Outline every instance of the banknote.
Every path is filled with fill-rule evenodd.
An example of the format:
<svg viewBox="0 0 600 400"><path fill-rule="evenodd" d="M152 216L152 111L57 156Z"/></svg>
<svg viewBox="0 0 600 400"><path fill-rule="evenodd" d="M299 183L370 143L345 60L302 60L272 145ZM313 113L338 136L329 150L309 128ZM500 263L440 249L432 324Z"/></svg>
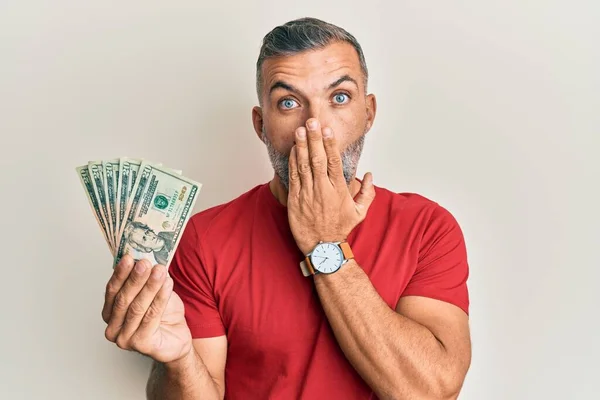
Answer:
<svg viewBox="0 0 600 400"><path fill-rule="evenodd" d="M89 173L92 180L95 195L99 203L102 214L107 227L107 234L113 250L116 250L115 242L112 235L113 229L110 217L110 213L105 184L102 161L90 161L88 164Z"/></svg>
<svg viewBox="0 0 600 400"><path fill-rule="evenodd" d="M202 185L188 178L182 176L171 169L143 161L139 168L136 181L129 198L125 218L121 223L116 249L115 266L125 254L129 254L136 260L147 259L153 264L162 264L168 267L183 231L190 217L200 189Z"/></svg>
<svg viewBox="0 0 600 400"><path fill-rule="evenodd" d="M117 201L119 202L118 209L119 209L118 216L119 223L118 229L116 229L117 243L121 227L121 223L125 218L125 214L127 206L131 193L136 182L139 169L142 162L149 164L153 164L157 166L162 166L162 163L154 163L150 161L141 159L134 159L126 157L122 157L120 160L120 169L122 174L126 173L130 176L123 178L123 183L119 183L119 192L121 197ZM181 175L183 171L179 170L179 174Z"/></svg>
<svg viewBox="0 0 600 400"><path fill-rule="evenodd" d="M116 242L118 216L117 203L117 188L119 172L119 159L115 159L111 160L103 160L102 163L104 175L104 182L105 194L107 202L107 209L110 214L106 217L110 219L111 230L111 239L115 244Z"/></svg>
<svg viewBox="0 0 600 400"><path fill-rule="evenodd" d="M102 213L100 204L89 172L88 166L87 164L76 168L77 173L84 188L84 190L95 217L102 231L104 237L111 252L114 253L113 247L110 240L109 241L108 228L105 219Z"/></svg>
<svg viewBox="0 0 600 400"><path fill-rule="evenodd" d="M135 159L123 158L128 161L122 165L121 171L124 168L128 168L130 176L127 182L129 186L127 188L119 189L120 190L126 190L125 197L123 198L124 202L124 208L119 210L119 221L123 221L124 219L127 204L132 191L135 184L137 180L137 175L140 168L141 163L144 162L147 164L152 164L159 167L164 165L161 163L154 163L150 161L141 159ZM176 170L168 169L179 175L182 175L182 170ZM120 231L119 228L117 231L117 237ZM119 207L123 207L120 204Z"/></svg>
<svg viewBox="0 0 600 400"><path fill-rule="evenodd" d="M134 186L137 179L137 176L142 160L137 159L139 160L130 160L131 178L129 182L127 197L128 201Z"/></svg>
<svg viewBox="0 0 600 400"><path fill-rule="evenodd" d="M135 181L134 168L140 169L139 168L141 161L136 159L131 159L127 157L121 157L119 160L119 176L117 186L117 197L116 201L117 217L117 226L115 230L115 239L118 240L118 234L119 236L121 222L124 218L128 201L129 195Z"/></svg>

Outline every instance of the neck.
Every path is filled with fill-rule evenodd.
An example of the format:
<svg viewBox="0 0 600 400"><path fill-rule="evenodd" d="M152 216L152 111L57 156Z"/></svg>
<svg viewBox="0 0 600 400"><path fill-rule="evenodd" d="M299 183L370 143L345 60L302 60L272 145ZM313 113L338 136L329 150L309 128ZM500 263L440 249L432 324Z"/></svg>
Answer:
<svg viewBox="0 0 600 400"><path fill-rule="evenodd" d="M274 178L269 182L270 189L272 193L275 197L282 205L287 206L288 191L282 183L277 174L274 174ZM353 177L348 187L350 193L353 198L357 195L361 187L361 183Z"/></svg>

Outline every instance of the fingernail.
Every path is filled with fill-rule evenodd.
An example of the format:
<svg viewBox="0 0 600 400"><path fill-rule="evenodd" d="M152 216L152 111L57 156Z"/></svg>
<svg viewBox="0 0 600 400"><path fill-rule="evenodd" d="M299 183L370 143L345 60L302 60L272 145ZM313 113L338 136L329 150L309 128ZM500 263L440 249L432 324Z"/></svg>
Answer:
<svg viewBox="0 0 600 400"><path fill-rule="evenodd" d="M323 136L327 138L332 137L332 129L330 128L324 128L323 131Z"/></svg>
<svg viewBox="0 0 600 400"><path fill-rule="evenodd" d="M300 128L297 130L297 134L298 138L304 139L306 136L306 132L305 128Z"/></svg>
<svg viewBox="0 0 600 400"><path fill-rule="evenodd" d="M160 280L163 276L164 273L162 269L158 269L154 271L153 275L153 279L156 280Z"/></svg>
<svg viewBox="0 0 600 400"><path fill-rule="evenodd" d="M146 267L145 263L140 260L136 263L135 270L137 273L141 274L146 271Z"/></svg>
<svg viewBox="0 0 600 400"><path fill-rule="evenodd" d="M308 122L308 128L312 130L316 130L318 127L318 121L313 119Z"/></svg>

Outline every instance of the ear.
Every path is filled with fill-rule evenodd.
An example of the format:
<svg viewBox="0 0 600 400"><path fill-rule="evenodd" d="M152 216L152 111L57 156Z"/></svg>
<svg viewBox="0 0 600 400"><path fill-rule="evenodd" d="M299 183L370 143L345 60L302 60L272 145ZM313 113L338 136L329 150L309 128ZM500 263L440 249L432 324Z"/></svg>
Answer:
<svg viewBox="0 0 600 400"><path fill-rule="evenodd" d="M370 130L374 123L375 118L377 109L377 102L376 98L374 94L369 94L366 98L366 108L367 120L366 127L367 132Z"/></svg>
<svg viewBox="0 0 600 400"><path fill-rule="evenodd" d="M262 108L258 106L254 106L252 110L252 120L254 128L255 131L259 139L262 141L263 120L262 115Z"/></svg>

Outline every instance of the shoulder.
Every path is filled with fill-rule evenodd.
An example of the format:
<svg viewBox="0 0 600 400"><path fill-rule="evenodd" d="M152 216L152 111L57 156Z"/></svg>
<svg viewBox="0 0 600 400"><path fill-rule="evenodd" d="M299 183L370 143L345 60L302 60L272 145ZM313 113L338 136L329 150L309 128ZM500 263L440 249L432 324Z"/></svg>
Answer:
<svg viewBox="0 0 600 400"><path fill-rule="evenodd" d="M412 192L397 192L381 187L376 187L376 197L377 207L375 212L380 214L378 217L384 216L393 224L392 220L404 226L409 223L412 227L411 232L423 239L433 239L449 232L451 232L458 237L462 237L462 232L458 222L454 215L443 205L439 202L424 195Z"/></svg>
<svg viewBox="0 0 600 400"><path fill-rule="evenodd" d="M239 222L241 217L247 213L248 209L257 203L260 190L265 184L259 184L235 198L231 200L208 208L193 215L190 219L189 224L193 229L198 239L202 239L212 232L222 232L222 228L231 229L234 223Z"/></svg>
<svg viewBox="0 0 600 400"><path fill-rule="evenodd" d="M444 218L453 218L449 211L437 201L419 193L409 192L395 192L389 189L382 187L376 187L376 197L379 207L387 209L394 212L398 212L402 211L403 215L410 214L417 216L425 217L425 219L431 218L435 219Z"/></svg>

